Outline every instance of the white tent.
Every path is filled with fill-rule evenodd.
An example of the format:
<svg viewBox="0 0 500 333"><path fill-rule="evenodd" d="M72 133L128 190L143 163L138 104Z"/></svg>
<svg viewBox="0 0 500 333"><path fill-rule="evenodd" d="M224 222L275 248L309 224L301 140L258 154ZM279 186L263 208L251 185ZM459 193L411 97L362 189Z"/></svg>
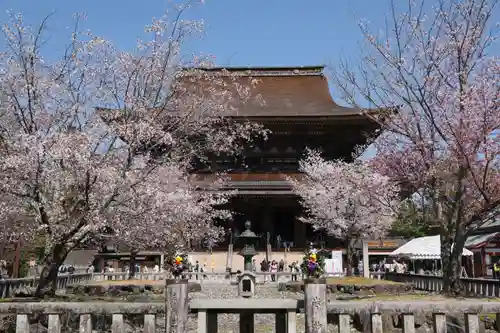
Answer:
<svg viewBox="0 0 500 333"><path fill-rule="evenodd" d="M411 260L430 259L432 260L437 259L441 259L441 252L440 235L434 236L428 236L424 237L416 238L403 245L394 251L389 255L394 256L408 256ZM470 250L464 248L462 255L469 257L474 255Z"/></svg>

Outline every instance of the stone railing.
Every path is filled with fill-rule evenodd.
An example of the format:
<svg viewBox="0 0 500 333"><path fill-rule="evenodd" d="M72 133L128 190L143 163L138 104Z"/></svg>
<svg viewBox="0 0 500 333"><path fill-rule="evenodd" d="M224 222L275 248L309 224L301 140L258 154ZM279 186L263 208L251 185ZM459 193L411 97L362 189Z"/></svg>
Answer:
<svg viewBox="0 0 500 333"><path fill-rule="evenodd" d="M404 333L415 333L417 324L416 316L432 316L434 333L446 333L449 324L454 328L455 323L447 321L447 315L460 313L464 314L464 333L480 333L480 314L496 314L496 320L500 323L500 302L479 302L447 301L437 302L415 301L355 302L332 301L327 304L325 299L313 298L310 303L317 308L323 307L325 312L324 320L315 320L304 301L289 299L230 299L192 300L184 313L177 313L177 323L168 326L169 320L165 320L166 333L185 333L186 327L181 321L188 320L190 312L196 324L198 333L206 333L217 332L217 315L224 313L235 313L240 315L240 332L249 333L254 331L254 314L265 313L275 313L275 333L297 333L298 313L305 312L306 332L327 332L327 313L335 318L339 333L351 332L351 317L364 318L367 329L372 333L384 333L383 316L387 314L401 316L400 324ZM154 333L159 326L157 318L165 315L165 303L52 303L0 303L0 315L15 315L16 333L28 333L30 329L30 317L39 314L48 317L47 333L60 333L68 330L63 325L62 315L69 313L79 316L78 324L80 333L104 332L109 329L103 327L97 328L92 323L91 315L102 315L111 317L111 333L121 333L126 331L124 316L143 316L143 333Z"/></svg>
<svg viewBox="0 0 500 333"><path fill-rule="evenodd" d="M67 273L59 274L57 280L57 290L64 290L68 285L88 283L90 281L121 280L126 280L129 276L124 272L114 272L112 273L81 273L71 274ZM29 277L25 278L7 279L0 280L0 298L7 298L12 297L17 293L22 293L32 288L36 288L39 282L39 277ZM229 282L227 281L237 282L235 273L228 278L227 273L201 273L195 274L194 272L191 274L185 274L193 281L197 281L201 283L206 282ZM302 279L302 275L283 272L275 273L275 282L286 282L292 280L292 277L296 277L298 281ZM137 273L135 276L136 279L147 280L165 280L164 273ZM267 282L272 282L271 273L256 273L258 282L262 283Z"/></svg>
<svg viewBox="0 0 500 333"><path fill-rule="evenodd" d="M237 275L236 273L216 272L187 272L184 276L190 280L202 282L226 282L229 280L236 281ZM275 273L267 272L255 272L256 278L256 282L260 283L271 282L286 282L295 280L299 281L303 279L303 273L279 272ZM127 279L127 273L123 272L115 272L113 273L93 273L92 280L123 280ZM146 273L140 273L136 273L135 279L146 280L164 280L164 273L154 273L150 272ZM370 272L370 278L380 280L386 274L382 272ZM343 275L332 275L328 277L338 277Z"/></svg>
<svg viewBox="0 0 500 333"><path fill-rule="evenodd" d="M0 280L0 298L8 298L13 296L16 291L22 291L23 289L27 289L36 288L39 282L40 277L29 277L25 278L6 279ZM65 289L67 285L84 283L93 279L93 275L89 273L83 273L69 274L65 274L59 274L57 280L57 290Z"/></svg>
<svg viewBox="0 0 500 333"><path fill-rule="evenodd" d="M68 285L88 283L90 281L119 280L125 280L129 277L126 272L114 272L112 273L79 273L71 274L67 273L59 274L57 280L57 290L64 290ZM7 298L12 297L15 293L27 289L36 288L39 282L39 277L28 277L26 278L6 279L0 280L0 298ZM275 273L265 272L256 272L256 283L275 283L292 281L296 280L299 281L303 279L302 273L279 272ZM197 281L201 283L206 282L223 282L227 283L229 281L235 283L238 275L234 274L229 275L226 273L197 273L193 272L185 274L187 278L192 281ZM134 279L147 280L164 280L166 276L162 273L137 273ZM375 279L380 279L383 273L374 273L369 276ZM275 278L273 282L273 274Z"/></svg>
<svg viewBox="0 0 500 333"><path fill-rule="evenodd" d="M410 274L386 273L385 279L396 282L409 283L414 285L415 289L432 292L441 292L443 289L443 281L441 276ZM461 287L465 294L469 296L496 297L500 297L500 281L492 279L472 278L461 278L460 281L462 286Z"/></svg>
<svg viewBox="0 0 500 333"><path fill-rule="evenodd" d="M198 272L186 272L185 277L192 281L207 282L227 282L228 280L232 280L236 281L237 274L236 273L208 272L204 273ZM274 281L279 282L290 281L296 278L298 280L302 280L302 273L279 272L275 273L265 272L255 272L257 282L273 282L272 276L274 275ZM124 280L128 278L127 273L123 272L116 272L112 273L94 273L92 280ZM134 277L135 279L146 280L164 280L164 273L153 273L149 272L147 273L136 273Z"/></svg>
<svg viewBox="0 0 500 333"><path fill-rule="evenodd" d="M372 279L375 279L380 280L384 278L385 274L385 272L379 271L374 272L370 271L369 273L369 277Z"/></svg>

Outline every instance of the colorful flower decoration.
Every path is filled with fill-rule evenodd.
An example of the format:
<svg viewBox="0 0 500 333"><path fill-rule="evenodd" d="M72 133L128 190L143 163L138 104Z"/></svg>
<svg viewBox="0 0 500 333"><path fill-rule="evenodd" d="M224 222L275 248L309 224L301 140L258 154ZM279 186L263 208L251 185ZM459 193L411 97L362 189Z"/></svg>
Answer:
<svg viewBox="0 0 500 333"><path fill-rule="evenodd" d="M317 249L312 248L306 252L303 258L303 263L302 261L301 268L303 273L306 277L315 278L319 278L324 272L324 268L325 264L324 259L321 255L319 255Z"/></svg>
<svg viewBox="0 0 500 333"><path fill-rule="evenodd" d="M182 276L183 272L187 271L189 266L189 263L188 258L186 254L176 254L172 259L172 265L171 272L173 276L177 278Z"/></svg>

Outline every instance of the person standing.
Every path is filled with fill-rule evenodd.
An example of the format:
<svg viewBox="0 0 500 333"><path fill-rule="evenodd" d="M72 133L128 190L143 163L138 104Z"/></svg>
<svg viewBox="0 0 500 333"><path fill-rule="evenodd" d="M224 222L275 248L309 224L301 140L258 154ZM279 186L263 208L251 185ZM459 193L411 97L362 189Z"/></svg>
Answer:
<svg viewBox="0 0 500 333"><path fill-rule="evenodd" d="M294 261L290 267L290 268L292 275L292 281L297 281L297 275L299 271L299 267L297 263L295 262Z"/></svg>
<svg viewBox="0 0 500 333"><path fill-rule="evenodd" d="M198 280L198 274L197 274L200 270L200 266L199 261L196 261L195 264L194 269L195 275L195 279Z"/></svg>
<svg viewBox="0 0 500 333"><path fill-rule="evenodd" d="M4 260L0 260L0 279L7 279L9 278L7 268L7 262Z"/></svg>
<svg viewBox="0 0 500 333"><path fill-rule="evenodd" d="M270 270L271 272L271 279L274 283L276 280L276 274L278 270L278 265L276 261L274 259L271 264Z"/></svg>
<svg viewBox="0 0 500 333"><path fill-rule="evenodd" d="M493 268L493 278L496 279L500 279L500 260L496 260L498 261L494 263Z"/></svg>
<svg viewBox="0 0 500 333"><path fill-rule="evenodd" d="M265 273L269 271L269 262L265 259L263 259L260 265L261 267L261 272L263 272ZM268 280L268 279L267 275L264 275L264 282L267 282Z"/></svg>

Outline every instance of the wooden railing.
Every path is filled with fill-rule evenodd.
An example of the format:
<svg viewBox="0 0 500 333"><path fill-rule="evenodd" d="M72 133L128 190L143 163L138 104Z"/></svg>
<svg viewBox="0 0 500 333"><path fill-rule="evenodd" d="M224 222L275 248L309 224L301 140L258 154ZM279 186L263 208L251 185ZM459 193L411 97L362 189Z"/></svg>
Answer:
<svg viewBox="0 0 500 333"><path fill-rule="evenodd" d="M477 302L449 301L437 302L415 301L354 302L331 301L326 307L328 314L338 315L338 333L351 333L351 316L356 315L369 321L370 333L383 333L382 314L391 314L400 315L402 319L403 333L415 333L415 319L414 315L433 314L433 333L447 333L447 314L464 313L465 333L480 333L480 314L496 314L496 320L500 323L500 302ZM165 306L161 303L102 303L0 303L0 315L11 314L16 315L16 333L28 333L30 324L28 315L41 313L48 316L48 333L59 333L67 331L60 316L69 312L79 315L79 333L90 333L95 332L91 318L92 314L101 314L112 318L111 333L120 333L125 332L124 315L144 316L143 333L154 333L158 327L156 320L157 316L165 316ZM192 300L189 307L192 316L196 316L197 328L197 333L208 333L217 332L217 315L223 313L235 313L240 315L240 328L244 328L242 333L252 332L253 326L253 314L258 313L275 313L275 333L295 333L297 329L297 313L304 311L304 301L285 299L213 299L211 300ZM315 329L308 332L326 332L326 327L320 326L316 323ZM167 333L181 333L174 326L167 329ZM306 324L308 320L306 311L305 316Z"/></svg>
<svg viewBox="0 0 500 333"><path fill-rule="evenodd" d="M385 273L385 279L396 282L407 283L413 284L417 290L420 290L432 292L441 292L443 289L443 280L441 276L411 274ZM500 281L492 279L472 278L460 278L462 291L468 296L495 297L500 297Z"/></svg>

